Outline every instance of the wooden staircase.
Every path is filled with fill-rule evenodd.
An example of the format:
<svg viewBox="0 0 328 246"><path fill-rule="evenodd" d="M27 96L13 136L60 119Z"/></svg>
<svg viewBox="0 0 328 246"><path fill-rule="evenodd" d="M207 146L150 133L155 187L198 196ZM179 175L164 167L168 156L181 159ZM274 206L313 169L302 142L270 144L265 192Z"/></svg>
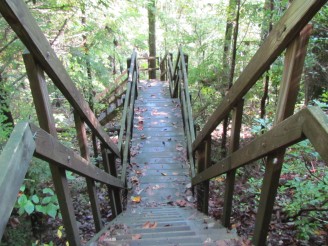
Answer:
<svg viewBox="0 0 328 246"><path fill-rule="evenodd" d="M235 233L223 228L220 223L196 210L191 185L190 169L186 154L186 141L183 128L180 100L171 98L168 83L152 80L150 81L142 81L138 86L138 98L135 103L133 136L132 140L130 165L128 172L129 191L127 201L127 209L101 231L90 241L88 245L217 245L217 241L233 239L235 241L237 237Z"/></svg>

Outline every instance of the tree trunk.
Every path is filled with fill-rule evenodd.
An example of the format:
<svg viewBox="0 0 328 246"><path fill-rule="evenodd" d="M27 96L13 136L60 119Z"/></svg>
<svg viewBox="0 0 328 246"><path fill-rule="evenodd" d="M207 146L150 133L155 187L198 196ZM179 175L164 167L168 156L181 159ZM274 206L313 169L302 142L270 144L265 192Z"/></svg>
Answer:
<svg viewBox="0 0 328 246"><path fill-rule="evenodd" d="M228 90L230 89L233 83L234 74L235 70L236 58L237 42L239 26L240 6L240 0L230 0L229 4L228 13L227 23L226 27L225 40L223 58L223 68L222 79L223 83L228 82ZM228 115L223 121L223 128L221 146L221 156L225 158L227 151L227 132L230 119ZM230 56L231 48L231 39L233 39L233 47L231 57L231 64L228 58ZM237 11L235 15L236 6L237 7ZM235 20L235 28L233 23Z"/></svg>
<svg viewBox="0 0 328 246"><path fill-rule="evenodd" d="M261 40L264 41L270 31L271 31L272 27L272 13L274 8L273 5L273 0L265 0L264 7L265 14L263 20L262 25L261 36ZM264 77L263 80L263 94L261 99L260 108L260 118L264 119L266 114L266 103L268 99L269 91L268 93L269 87L270 77L268 72L266 72Z"/></svg>
<svg viewBox="0 0 328 246"><path fill-rule="evenodd" d="M86 71L87 73L88 82L86 94L88 97L87 99L91 110L94 111L94 102L93 100L94 94L93 92L94 90L92 82L92 71L89 54L89 48L87 42L87 37L84 33L82 36L83 44L85 52ZM94 133L92 133L92 139L94 155L94 159L98 157L98 153L97 142L96 137ZM82 25L85 26L86 24L86 14L85 3L82 3L81 6L82 17L81 20Z"/></svg>
<svg viewBox="0 0 328 246"><path fill-rule="evenodd" d="M6 125L10 127L14 127L14 120L12 114L10 110L10 107L7 100L7 93L3 87L3 83L4 83L1 72L0 74L0 114L5 116L7 118L1 123L4 125Z"/></svg>
<svg viewBox="0 0 328 246"><path fill-rule="evenodd" d="M148 7L148 14L149 34L149 40L148 38L149 46L149 54L150 58L154 58L149 60L149 79L156 79L156 15L155 17L156 4L155 0L153 0L149 2Z"/></svg>

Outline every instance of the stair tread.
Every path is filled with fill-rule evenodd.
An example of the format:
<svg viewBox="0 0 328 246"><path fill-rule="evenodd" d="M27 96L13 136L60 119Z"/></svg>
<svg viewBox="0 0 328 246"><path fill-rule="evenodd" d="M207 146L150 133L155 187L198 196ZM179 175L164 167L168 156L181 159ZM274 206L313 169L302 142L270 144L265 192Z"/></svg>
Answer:
<svg viewBox="0 0 328 246"><path fill-rule="evenodd" d="M214 241L225 239L237 238L235 231L229 232L217 221L201 213L195 209L191 188L190 170L186 152L186 142L179 99L171 99L167 83L153 80L141 82L138 86L139 90L134 112L133 130L130 165L128 169L128 184L130 188L127 198L127 210L120 214L103 229L90 241L89 245L102 245L204 245L216 245ZM136 196L140 196L140 202L136 203L131 199Z"/></svg>

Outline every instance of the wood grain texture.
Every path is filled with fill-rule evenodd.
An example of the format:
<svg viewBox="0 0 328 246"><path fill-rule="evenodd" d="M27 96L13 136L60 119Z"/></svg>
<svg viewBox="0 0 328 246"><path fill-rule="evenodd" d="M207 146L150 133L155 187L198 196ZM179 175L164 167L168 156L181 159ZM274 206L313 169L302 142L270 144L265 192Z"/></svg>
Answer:
<svg viewBox="0 0 328 246"><path fill-rule="evenodd" d="M89 177L97 181L120 188L124 188L123 183L118 179L110 175L88 162L77 154L72 150L66 147L45 131L30 123L32 133L36 135L36 156L43 160L56 162L56 164L74 172L80 175L85 177Z"/></svg>
<svg viewBox="0 0 328 246"><path fill-rule="evenodd" d="M34 103L36 106L37 115L40 127L57 139L57 135L54 118L53 117L47 85L44 77L44 73L42 69L31 54L25 53L23 56L26 69L29 80ZM58 200L68 238L71 245L80 245L80 240L74 209L66 176L65 169L57 166L55 163L49 162L49 164L56 193L59 199Z"/></svg>
<svg viewBox="0 0 328 246"><path fill-rule="evenodd" d="M19 190L22 184L30 163L32 159L35 148L35 144L32 133L29 127L28 123L18 123L14 129L7 143L1 153L0 158L0 205L0 239L1 239L6 227L9 218L16 201Z"/></svg>
<svg viewBox="0 0 328 246"><path fill-rule="evenodd" d="M205 180L213 178L229 171L237 168L263 157L269 153L278 149L289 146L304 139L306 137L303 134L302 129L304 121L303 111L307 109L303 109L303 110L285 120L277 125L267 132L253 140L252 142L234 152L219 162L211 166L207 169L197 175L192 180L192 184L195 185Z"/></svg>
<svg viewBox="0 0 328 246"><path fill-rule="evenodd" d="M27 5L22 0L5 0L0 2L0 12L33 56L39 63L47 74L58 88L86 122L90 128L94 131L99 139L119 157L120 155L118 148L111 140L104 130L80 92L77 89L74 83L69 76L63 65L56 55L43 33L28 9Z"/></svg>
<svg viewBox="0 0 328 246"><path fill-rule="evenodd" d="M294 0L283 16L270 33L268 37L253 57L229 91L226 96L209 119L197 137L193 144L193 151L195 151L201 143L217 126L231 110L235 105L248 91L256 82L260 77L291 42L327 1L328 0Z"/></svg>

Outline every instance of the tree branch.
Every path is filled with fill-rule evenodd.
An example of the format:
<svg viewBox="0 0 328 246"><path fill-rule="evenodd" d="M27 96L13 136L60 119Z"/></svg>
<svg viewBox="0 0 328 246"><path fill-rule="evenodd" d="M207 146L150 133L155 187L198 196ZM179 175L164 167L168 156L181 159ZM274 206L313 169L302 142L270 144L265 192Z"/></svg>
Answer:
<svg viewBox="0 0 328 246"><path fill-rule="evenodd" d="M18 39L18 37L16 36L4 46L0 49L0 54L10 46L14 41Z"/></svg>

